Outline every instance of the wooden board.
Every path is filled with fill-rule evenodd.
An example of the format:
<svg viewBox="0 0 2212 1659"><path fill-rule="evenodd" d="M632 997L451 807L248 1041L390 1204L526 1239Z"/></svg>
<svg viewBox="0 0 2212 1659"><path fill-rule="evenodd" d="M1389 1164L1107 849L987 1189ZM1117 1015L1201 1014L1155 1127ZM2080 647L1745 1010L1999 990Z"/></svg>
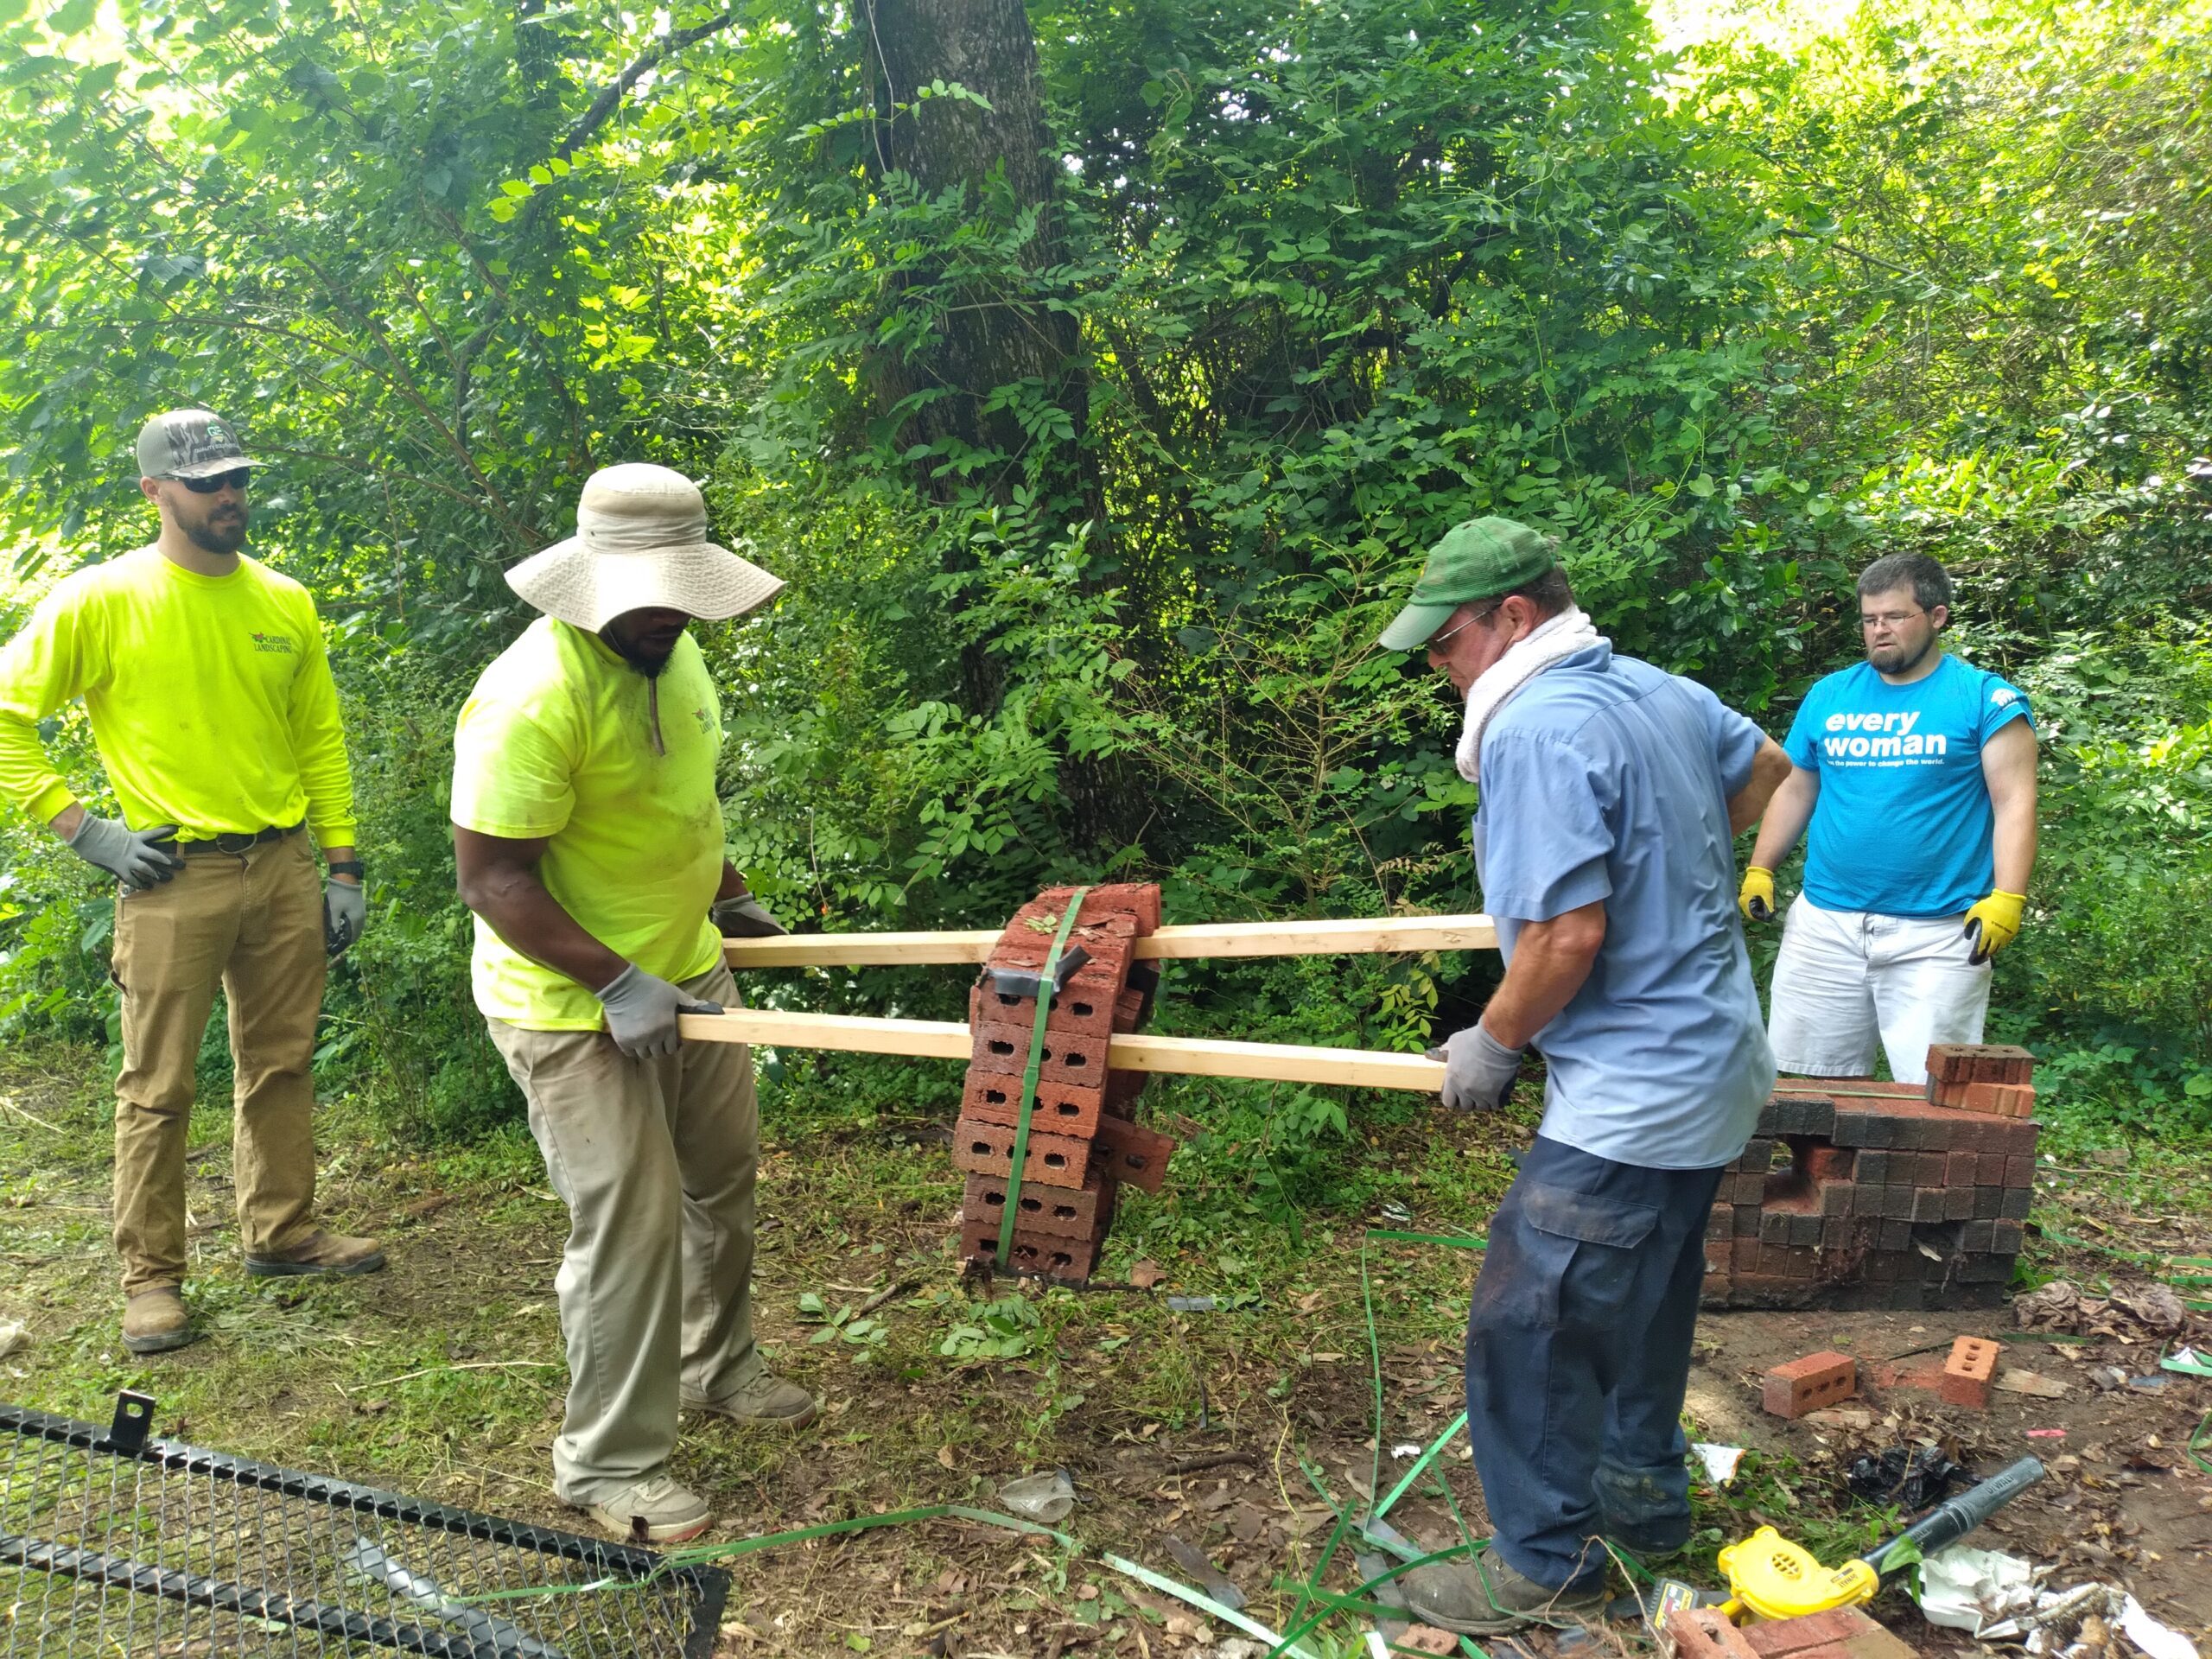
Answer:
<svg viewBox="0 0 2212 1659"><path fill-rule="evenodd" d="M1440 1092L1445 1066L1414 1054L1138 1034L1112 1036L1109 1055L1109 1068L1180 1075L1198 1075L1306 1084L1396 1089L1433 1094ZM970 1031L966 1024L740 1008L718 1015L681 1015L679 1026L685 1039L966 1061L972 1054Z"/></svg>
<svg viewBox="0 0 2212 1659"><path fill-rule="evenodd" d="M1165 927L1135 943L1139 960L1297 955L1338 955L1496 949L1496 931L1486 915L1201 925ZM863 966L983 963L1000 937L998 931L791 935L724 940L725 957L732 967Z"/></svg>

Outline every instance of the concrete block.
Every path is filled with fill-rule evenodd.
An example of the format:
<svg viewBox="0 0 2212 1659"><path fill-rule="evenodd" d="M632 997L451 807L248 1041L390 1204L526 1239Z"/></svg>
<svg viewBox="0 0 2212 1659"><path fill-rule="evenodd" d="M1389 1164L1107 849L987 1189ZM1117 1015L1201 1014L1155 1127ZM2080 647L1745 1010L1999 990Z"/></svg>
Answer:
<svg viewBox="0 0 2212 1659"><path fill-rule="evenodd" d="M1856 1392L1856 1365L1852 1357L1832 1351L1812 1354L1768 1370L1763 1382L1762 1406L1769 1414L1794 1420L1808 1411L1835 1404L1852 1396Z"/></svg>
<svg viewBox="0 0 2212 1659"><path fill-rule="evenodd" d="M2000 1218L2015 1222L2024 1222L2031 1212L2032 1192L2027 1187L2008 1187L2003 1191L1999 1211Z"/></svg>

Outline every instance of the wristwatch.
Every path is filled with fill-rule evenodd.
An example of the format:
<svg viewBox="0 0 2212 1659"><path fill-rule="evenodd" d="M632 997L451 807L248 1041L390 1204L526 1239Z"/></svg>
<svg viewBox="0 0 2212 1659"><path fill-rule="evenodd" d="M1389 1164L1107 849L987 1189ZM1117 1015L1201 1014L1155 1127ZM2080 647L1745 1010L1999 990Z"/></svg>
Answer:
<svg viewBox="0 0 2212 1659"><path fill-rule="evenodd" d="M365 880L365 865L361 860L354 859L326 862L327 873L332 875L350 875L358 880Z"/></svg>

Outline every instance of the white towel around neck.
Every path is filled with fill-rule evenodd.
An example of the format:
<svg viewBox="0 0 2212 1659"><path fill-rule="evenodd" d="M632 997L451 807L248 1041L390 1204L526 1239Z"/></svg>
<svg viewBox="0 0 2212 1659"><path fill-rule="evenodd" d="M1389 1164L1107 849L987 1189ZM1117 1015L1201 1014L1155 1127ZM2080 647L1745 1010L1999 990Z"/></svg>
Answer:
<svg viewBox="0 0 2212 1659"><path fill-rule="evenodd" d="M1500 709L1531 679L1568 657L1606 642L1580 607L1571 606L1510 646L1468 690L1465 719L1455 756L1457 770L1469 783L1479 782L1480 747L1484 729Z"/></svg>

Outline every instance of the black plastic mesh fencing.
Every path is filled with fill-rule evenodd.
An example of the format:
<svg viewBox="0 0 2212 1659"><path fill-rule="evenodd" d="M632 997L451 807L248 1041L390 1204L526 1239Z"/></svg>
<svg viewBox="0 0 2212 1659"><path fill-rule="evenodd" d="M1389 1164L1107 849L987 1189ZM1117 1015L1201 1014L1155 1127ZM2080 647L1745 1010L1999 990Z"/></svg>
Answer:
<svg viewBox="0 0 2212 1659"><path fill-rule="evenodd" d="M518 1523L147 1436L154 1402L126 1393L109 1428L0 1405L0 1654L6 1659L116 1659L116 1656L364 1656L405 1652L454 1659L709 1659L728 1582L715 1567L668 1568L653 1552ZM474 1601L497 1591L597 1585L575 1593Z"/></svg>

